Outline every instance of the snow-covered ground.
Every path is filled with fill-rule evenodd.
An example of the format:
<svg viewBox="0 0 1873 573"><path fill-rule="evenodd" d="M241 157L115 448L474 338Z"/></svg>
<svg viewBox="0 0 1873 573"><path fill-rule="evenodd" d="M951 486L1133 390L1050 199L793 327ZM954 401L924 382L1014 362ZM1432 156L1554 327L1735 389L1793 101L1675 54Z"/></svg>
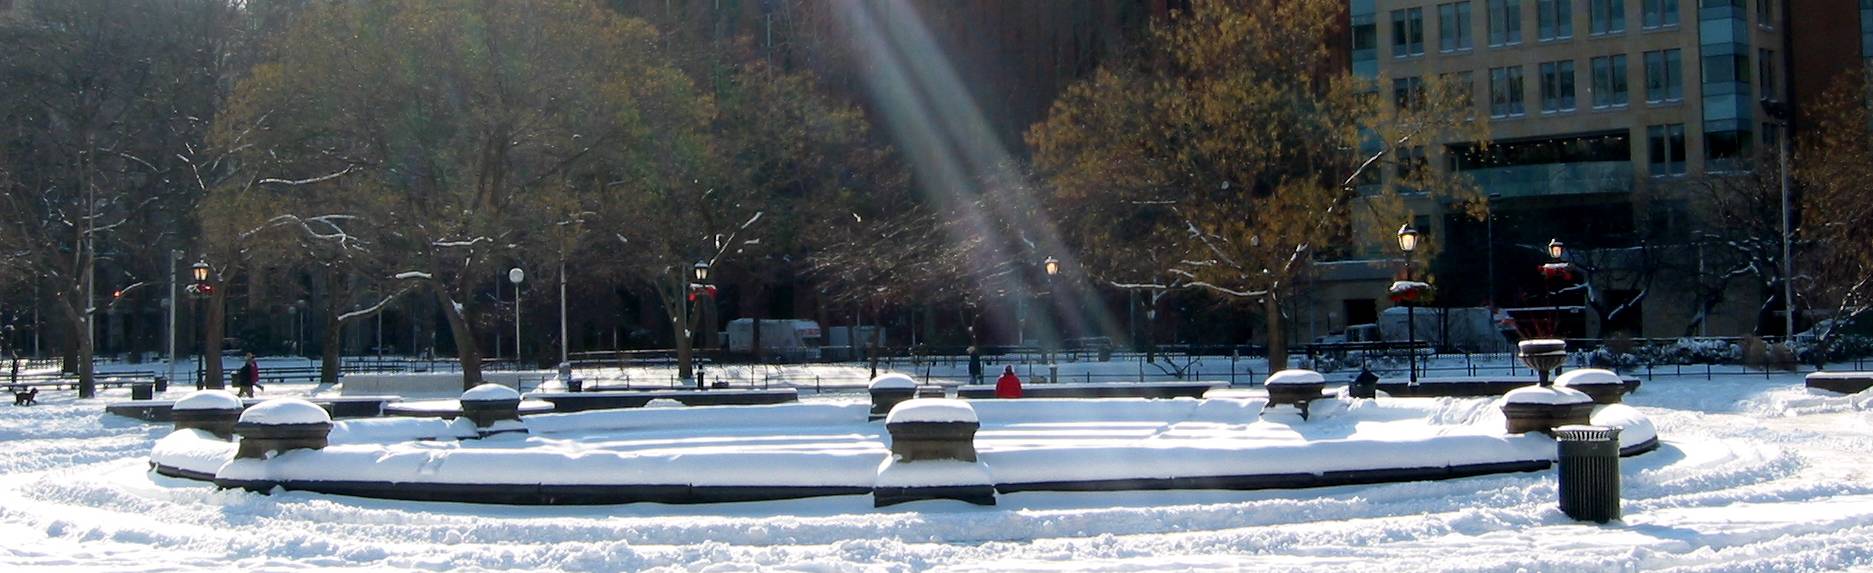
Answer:
<svg viewBox="0 0 1873 573"><path fill-rule="evenodd" d="M1665 443L1658 451L1624 461L1625 519L1605 526L1573 523L1558 512L1552 473L1513 474L1446 481L1282 491L1205 491L1004 494L993 508L935 500L874 509L868 496L692 506L504 507L382 501L293 492L264 496L155 476L146 470L150 449L170 428L102 414L102 404L127 397L126 390L106 390L102 400L77 401L68 390L40 394L41 406L0 408L0 569L110 570L504 570L1075 571L1176 570L1734 571L1873 570L1873 394L1843 397L1809 392L1796 375L1721 374L1709 382L1699 377L1658 378L1627 399L1653 420ZM269 385L272 394L307 393L311 386ZM812 400L859 400L852 394Z"/></svg>

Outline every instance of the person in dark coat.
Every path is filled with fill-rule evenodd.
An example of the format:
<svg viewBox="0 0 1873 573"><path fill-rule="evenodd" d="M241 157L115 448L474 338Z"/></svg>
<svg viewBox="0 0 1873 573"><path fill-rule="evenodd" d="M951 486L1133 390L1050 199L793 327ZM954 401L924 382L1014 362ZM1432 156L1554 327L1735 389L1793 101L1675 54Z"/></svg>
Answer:
<svg viewBox="0 0 1873 573"><path fill-rule="evenodd" d="M259 374L256 357L249 352L245 357L245 364L236 372L234 382L238 390L237 397L254 397L254 388L265 388L259 384Z"/></svg>
<svg viewBox="0 0 1873 573"><path fill-rule="evenodd" d="M984 376L984 369L978 347L973 346L968 347L969 358L968 371L971 384L981 384Z"/></svg>
<svg viewBox="0 0 1873 573"><path fill-rule="evenodd" d="M1022 389L1020 380L1013 370L1012 366L1006 366L1003 374L1001 375L996 384L995 396L999 398L1007 399L1022 398Z"/></svg>

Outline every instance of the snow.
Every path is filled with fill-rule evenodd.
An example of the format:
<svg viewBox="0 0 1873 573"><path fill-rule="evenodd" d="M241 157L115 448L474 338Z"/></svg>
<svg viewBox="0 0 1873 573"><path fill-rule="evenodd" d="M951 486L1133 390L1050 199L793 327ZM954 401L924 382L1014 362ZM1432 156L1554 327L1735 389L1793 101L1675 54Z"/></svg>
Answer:
<svg viewBox="0 0 1873 573"><path fill-rule="evenodd" d="M311 424L327 423L332 422L329 413L322 408L306 400L295 398L279 398L266 401L245 410L239 418L238 423L268 425Z"/></svg>
<svg viewBox="0 0 1873 573"><path fill-rule="evenodd" d="M868 387L872 389L915 389L918 385L914 379L907 375L896 373L890 373L881 375L875 378L869 383Z"/></svg>
<svg viewBox="0 0 1873 573"><path fill-rule="evenodd" d="M1602 369L1582 368L1565 372L1555 379L1555 385L1566 387L1593 385L1621 385L1625 382L1618 374L1611 371Z"/></svg>
<svg viewBox="0 0 1873 573"><path fill-rule="evenodd" d="M1609 416L1641 414L1664 435L1659 451L1621 460L1624 518L1608 525L1577 524L1557 511L1554 471L1494 475L1456 480L1268 491L1027 492L998 495L994 508L941 500L875 510L868 495L713 505L642 504L593 507L500 507L370 500L290 491L261 495L153 475L147 469L157 450L173 452L182 432L100 413L104 402L128 398L128 389L104 389L100 400L76 400L69 391L41 393L41 406L5 410L0 423L0 566L7 570L215 570L882 571L1382 570L1387 571L1869 571L1873 561L1873 395L1842 396L1808 391L1798 375L1731 368L1705 376L1657 377L1622 405L1597 406L1592 423L1607 426ZM875 423L867 429L862 393L805 396L800 413L772 407L692 408L679 412L598 412L528 417L535 435L409 443L407 452L444 471L459 460L441 452L496 449L547 440L573 455L603 458L688 448L778 450L836 445L873 452L832 469L872 484L885 457ZM1283 426L1256 421L1258 388L1240 388L1227 400L1009 401L976 403L984 425L984 464L998 481L1010 481L996 453L1030 449L1047 435L1074 434L1089 444L1189 440L1194 432L1279 432ZM1494 399L1355 400L1334 418L1285 429L1328 441L1428 423L1448 430L1501 424ZM622 426L607 442L536 433L543 417ZM201 460L225 460L227 443L193 432ZM724 426L766 408L760 435L737 434ZM787 368L832 376L865 370L862 365ZM342 445L335 427L331 451L403 439L387 436ZM273 394L315 393L315 385L268 385ZM1022 405L1038 412L1013 424ZM696 464L697 476L726 471ZM1627 424L1622 445L1642 431ZM273 463L295 464L293 451ZM338 422L430 422L389 419Z"/></svg>
<svg viewBox="0 0 1873 573"><path fill-rule="evenodd" d="M174 402L171 410L239 410L243 408L243 402L232 393L222 390L201 390L192 393Z"/></svg>
<svg viewBox="0 0 1873 573"><path fill-rule="evenodd" d="M465 401L489 401L520 400L521 396L515 389L500 384L484 383L462 393L460 400Z"/></svg>
<svg viewBox="0 0 1873 573"><path fill-rule="evenodd" d="M988 485L996 482L988 467L981 463L952 460L923 460L911 462L901 461L890 455L879 465L873 487L885 488L933 487L971 485Z"/></svg>
<svg viewBox="0 0 1873 573"><path fill-rule="evenodd" d="M1287 385L1310 384L1320 384L1325 382L1325 378L1316 371L1301 369L1289 369L1277 372L1269 376L1265 381L1264 385Z"/></svg>
<svg viewBox="0 0 1873 573"><path fill-rule="evenodd" d="M185 429L176 431L157 441L151 450L150 461L156 464L206 474L213 474L234 455L237 445L234 441L220 439L210 432L197 429Z"/></svg>
<svg viewBox="0 0 1873 573"><path fill-rule="evenodd" d="M1873 378L1873 372L1830 371L1822 371L1810 373L1806 375L1806 379L1837 380L1858 380L1862 379Z"/></svg>
<svg viewBox="0 0 1873 573"><path fill-rule="evenodd" d="M1428 283L1416 281L1395 281L1389 288L1388 293L1395 295L1414 290L1422 291L1431 289Z"/></svg>
<svg viewBox="0 0 1873 573"><path fill-rule="evenodd" d="M1505 403L1514 404L1532 404L1561 405L1585 403L1592 401L1591 397L1579 391L1559 386L1544 387L1538 386L1529 386L1512 390L1505 394L1502 399Z"/></svg>
<svg viewBox="0 0 1873 573"><path fill-rule="evenodd" d="M894 406L886 418L886 424L909 423L979 422L976 411L969 402L955 399L933 398L918 398L901 402Z"/></svg>

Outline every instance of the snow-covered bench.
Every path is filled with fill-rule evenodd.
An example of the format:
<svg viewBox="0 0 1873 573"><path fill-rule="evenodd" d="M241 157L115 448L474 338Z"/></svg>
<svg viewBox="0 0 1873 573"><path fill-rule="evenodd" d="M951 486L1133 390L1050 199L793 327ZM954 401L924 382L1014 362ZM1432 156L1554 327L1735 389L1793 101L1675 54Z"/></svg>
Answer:
<svg viewBox="0 0 1873 573"><path fill-rule="evenodd" d="M1805 377L1805 387L1827 390L1844 394L1851 394L1863 392L1873 387L1873 372L1814 372Z"/></svg>
<svg viewBox="0 0 1873 573"><path fill-rule="evenodd" d="M463 390L461 373L360 373L346 375L341 386L341 395L394 395L408 397L457 397ZM483 382L503 385L520 391L556 375L549 371L522 371L518 372L486 372L482 374Z"/></svg>
<svg viewBox="0 0 1873 573"><path fill-rule="evenodd" d="M1023 398L1152 398L1201 397L1211 389L1227 387L1227 383L1217 382L1122 382L1118 383L1040 384L1023 384L1022 392ZM958 388L957 398L968 399L995 399L995 387L991 385L965 385Z"/></svg>

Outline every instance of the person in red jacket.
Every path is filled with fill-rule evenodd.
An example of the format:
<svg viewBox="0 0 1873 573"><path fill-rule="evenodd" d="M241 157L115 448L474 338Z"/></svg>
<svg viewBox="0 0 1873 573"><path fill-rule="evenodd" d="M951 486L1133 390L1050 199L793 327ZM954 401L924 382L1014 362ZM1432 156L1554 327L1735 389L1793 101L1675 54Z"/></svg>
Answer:
<svg viewBox="0 0 1873 573"><path fill-rule="evenodd" d="M1020 380L1013 370L1012 366L1006 366L1003 374L998 379L996 385L995 394L996 398L1010 399L1022 397L1022 389Z"/></svg>

